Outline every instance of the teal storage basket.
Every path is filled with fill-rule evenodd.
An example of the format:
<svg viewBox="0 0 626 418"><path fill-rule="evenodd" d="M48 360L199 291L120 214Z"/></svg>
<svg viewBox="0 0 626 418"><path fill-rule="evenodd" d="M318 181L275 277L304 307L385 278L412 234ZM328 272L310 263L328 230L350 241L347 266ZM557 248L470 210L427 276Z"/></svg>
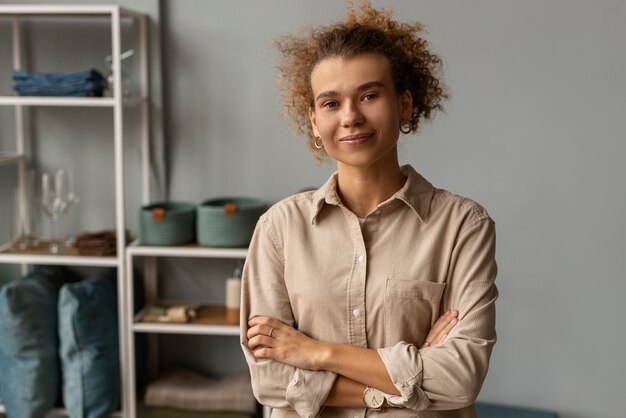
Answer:
<svg viewBox="0 0 626 418"><path fill-rule="evenodd" d="M207 200L198 207L197 238L199 243L206 246L219 247L247 247L250 242L254 229L259 218L267 208L267 204L260 200L249 198L228 197Z"/></svg>
<svg viewBox="0 0 626 418"><path fill-rule="evenodd" d="M173 202L171 203L156 203L142 207L140 215L140 240L143 244L164 246L185 244L195 241L196 223L196 206L192 204L186 203Z"/></svg>

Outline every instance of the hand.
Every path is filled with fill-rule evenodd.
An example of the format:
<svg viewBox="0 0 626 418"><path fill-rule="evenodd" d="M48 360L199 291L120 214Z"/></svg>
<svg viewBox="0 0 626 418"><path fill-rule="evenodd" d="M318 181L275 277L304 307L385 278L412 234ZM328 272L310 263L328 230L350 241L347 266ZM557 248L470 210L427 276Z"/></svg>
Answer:
<svg viewBox="0 0 626 418"><path fill-rule="evenodd" d="M421 349L431 347L445 340L449 332L458 322L458 310L449 310L441 316L440 316L431 329L428 334L423 345L420 347Z"/></svg>
<svg viewBox="0 0 626 418"><path fill-rule="evenodd" d="M258 316L251 319L248 323L249 328L247 332L248 346L253 352L254 356L258 358L272 359L282 363L303 369L312 370L320 370L318 366L319 362L316 356L321 354L325 343L308 337L292 327L282 322L272 318L264 316Z"/></svg>

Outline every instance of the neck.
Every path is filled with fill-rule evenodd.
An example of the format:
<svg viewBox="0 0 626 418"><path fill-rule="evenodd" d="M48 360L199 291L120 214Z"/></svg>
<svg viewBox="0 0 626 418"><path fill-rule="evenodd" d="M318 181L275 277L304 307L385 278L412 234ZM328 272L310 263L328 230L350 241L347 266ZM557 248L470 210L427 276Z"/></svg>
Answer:
<svg viewBox="0 0 626 418"><path fill-rule="evenodd" d="M351 166L343 164L338 164L338 193L342 200L343 204L359 218L364 218L371 212L381 203L387 200L401 188L406 180L406 176L402 172L396 159L395 164L389 164L365 167Z"/></svg>

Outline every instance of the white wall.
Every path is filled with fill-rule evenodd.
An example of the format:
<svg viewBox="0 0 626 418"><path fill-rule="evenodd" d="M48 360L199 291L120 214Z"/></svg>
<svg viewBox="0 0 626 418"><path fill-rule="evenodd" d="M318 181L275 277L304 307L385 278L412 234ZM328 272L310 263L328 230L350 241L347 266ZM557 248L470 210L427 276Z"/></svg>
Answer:
<svg viewBox="0 0 626 418"><path fill-rule="evenodd" d="M481 395L482 400L558 410L563 418L622 418L621 392L626 384L626 365L621 356L626 341L618 309L625 290L626 220L626 169L621 161L626 152L624 114L626 107L626 56L623 45L626 34L626 5L619 0L556 0L549 2L534 0L376 1L375 5L392 5L401 20L421 20L430 27L429 40L445 61L445 79L453 94L445 112L417 136L403 138L402 155L437 186L471 197L484 205L497 223L499 275L498 339L488 377ZM165 1L161 24L164 30L164 86L171 199L196 202L223 194L248 195L277 200L304 187L322 184L333 167L316 167L303 142L293 136L281 114L280 102L275 92L269 41L276 36L308 24L328 23L343 17L344 5L335 1L185 1ZM194 280L207 274L212 265L174 263L166 268L177 280L166 285L172 293L185 286L218 297L222 289ZM109 219L97 210L82 221ZM87 161L97 163L97 149L85 151ZM62 158L60 151L51 149L42 159ZM66 51L62 57L72 62L74 55ZM219 265L220 277L230 266Z"/></svg>

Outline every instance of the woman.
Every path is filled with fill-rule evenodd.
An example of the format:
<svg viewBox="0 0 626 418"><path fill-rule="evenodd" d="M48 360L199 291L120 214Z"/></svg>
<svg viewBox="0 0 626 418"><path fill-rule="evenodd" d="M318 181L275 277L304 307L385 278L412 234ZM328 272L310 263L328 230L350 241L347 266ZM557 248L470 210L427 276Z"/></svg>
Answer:
<svg viewBox="0 0 626 418"><path fill-rule="evenodd" d="M484 209L474 202L434 187L409 166L399 166L397 151L399 132L414 133L423 119L429 119L447 95L437 79L441 60L429 52L427 43L419 37L421 26L396 23L387 11L376 11L366 3L358 16L351 10L345 23L313 30L304 36L287 38L278 45L284 57L279 77L286 94L287 109L300 131L306 131L316 158L328 157L337 162L337 171L319 190L297 194L274 205L258 222L243 273L242 320L242 347L250 368L254 393L260 402L273 408L273 417L343 417L366 416L411 417L477 417L473 404L487 371L490 354L495 341L495 226Z"/></svg>

